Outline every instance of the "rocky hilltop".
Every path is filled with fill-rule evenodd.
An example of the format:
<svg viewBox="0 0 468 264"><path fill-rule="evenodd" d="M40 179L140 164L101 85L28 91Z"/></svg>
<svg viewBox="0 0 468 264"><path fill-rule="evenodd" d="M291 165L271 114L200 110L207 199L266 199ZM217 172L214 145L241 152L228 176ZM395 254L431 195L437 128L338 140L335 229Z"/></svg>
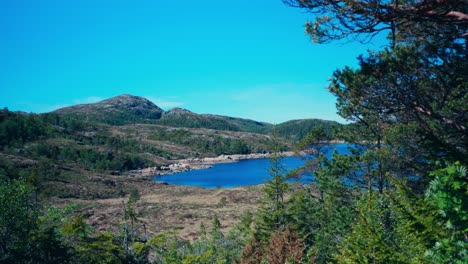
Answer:
<svg viewBox="0 0 468 264"><path fill-rule="evenodd" d="M160 119L164 111L152 102L145 98L128 94L124 94L101 101L96 103L76 105L55 110L54 113L65 115L69 115L81 117L85 117L88 120L113 124L123 124L139 122L147 123L147 120L155 120Z"/></svg>

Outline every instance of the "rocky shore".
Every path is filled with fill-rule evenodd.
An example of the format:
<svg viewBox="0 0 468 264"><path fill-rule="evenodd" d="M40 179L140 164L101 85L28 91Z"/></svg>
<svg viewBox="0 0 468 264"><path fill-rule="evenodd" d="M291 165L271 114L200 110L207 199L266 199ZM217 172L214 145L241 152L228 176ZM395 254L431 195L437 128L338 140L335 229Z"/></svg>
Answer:
<svg viewBox="0 0 468 264"><path fill-rule="evenodd" d="M155 167L151 167L138 170L133 170L128 172L127 175L131 177L145 178L149 178L154 176L158 176L193 170L206 169L211 168L215 164L233 162L237 162L243 160L256 159L269 158L273 155L270 153L254 153L250 154L241 154L225 155L221 155L217 157L195 158L177 160L173 163L169 165L165 166ZM284 152L280 154L283 156L290 156L294 155L294 152Z"/></svg>

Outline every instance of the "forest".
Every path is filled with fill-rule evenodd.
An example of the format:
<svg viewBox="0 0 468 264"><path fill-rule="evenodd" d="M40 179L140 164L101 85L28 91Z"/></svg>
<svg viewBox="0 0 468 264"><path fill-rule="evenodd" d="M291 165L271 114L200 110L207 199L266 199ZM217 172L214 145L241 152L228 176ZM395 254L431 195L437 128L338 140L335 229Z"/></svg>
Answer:
<svg viewBox="0 0 468 264"><path fill-rule="evenodd" d="M59 208L42 202L41 185L44 177L53 177L53 167L44 166L44 171L18 169L3 160L0 169L0 263L256 263L468 263L468 190L467 169L468 41L468 2L451 0L401 1L284 0L285 4L311 12L314 20L306 24L306 31L314 42L323 43L348 39L365 42L380 34L388 34L388 47L360 55L358 68L345 67L334 72L327 89L337 98L337 112L350 123L345 126L340 126L331 133L326 126L314 126L297 144L296 148L312 157L293 175L286 173L279 154L271 157L270 178L262 187L263 196L258 211L244 213L241 221L228 232L221 232L222 223L215 214L211 222L199 226L199 239L192 241L181 240L174 232L148 233L134 209L141 196L135 189L124 193L128 199L123 202L121 224L117 230L97 231L88 224L85 215L76 215L74 203ZM128 150L111 157L88 150L76 150L37 145L27 151L65 163L73 162L94 170L125 170L151 165L151 161L130 155L134 142L104 136L95 143ZM58 127L68 129L79 127L90 132L95 131L93 125L54 116L27 116L3 111L0 117L0 147L14 152L16 146L43 138L52 138ZM336 155L329 159L324 156L332 138L339 138L350 144L350 154ZM217 150L206 145L206 150L218 153L229 151L248 153L249 147L237 140L225 140ZM289 177L301 177L301 173L313 173L315 179L311 184L293 185L285 180ZM182 140L189 131L151 135L158 139ZM271 152L279 153L283 145L274 140L269 143ZM146 149L150 152L162 151L157 149Z"/></svg>

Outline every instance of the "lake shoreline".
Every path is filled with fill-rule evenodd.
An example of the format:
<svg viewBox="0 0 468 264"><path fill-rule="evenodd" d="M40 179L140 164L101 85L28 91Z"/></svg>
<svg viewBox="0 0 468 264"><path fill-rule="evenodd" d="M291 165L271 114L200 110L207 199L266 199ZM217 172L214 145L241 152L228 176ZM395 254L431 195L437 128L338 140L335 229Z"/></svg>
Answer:
<svg viewBox="0 0 468 264"><path fill-rule="evenodd" d="M140 178L152 179L155 177L189 171L195 170L208 169L214 167L212 166L217 164L237 162L244 160L271 158L273 155L273 153L253 153L251 154L243 154L221 155L217 157L194 158L175 160L174 163L164 166L143 168L145 169L134 170L127 172L127 176L131 177ZM282 152L278 155L286 157L293 156L297 153L290 151Z"/></svg>

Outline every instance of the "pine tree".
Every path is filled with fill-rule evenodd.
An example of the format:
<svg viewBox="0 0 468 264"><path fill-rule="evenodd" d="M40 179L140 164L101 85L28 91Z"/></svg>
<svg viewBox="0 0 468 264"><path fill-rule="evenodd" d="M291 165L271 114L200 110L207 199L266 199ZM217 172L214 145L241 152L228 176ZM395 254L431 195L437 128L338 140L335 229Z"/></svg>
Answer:
<svg viewBox="0 0 468 264"><path fill-rule="evenodd" d="M285 180L285 175L286 171L282 163L282 158L280 154L280 145L275 133L273 138L272 155L270 159L270 179L266 181L263 187L263 200L259 210L255 224L255 228L254 235L255 239L268 241L271 234L277 230L285 227L288 221L287 206L287 202L285 199L285 195L290 189L289 185Z"/></svg>

